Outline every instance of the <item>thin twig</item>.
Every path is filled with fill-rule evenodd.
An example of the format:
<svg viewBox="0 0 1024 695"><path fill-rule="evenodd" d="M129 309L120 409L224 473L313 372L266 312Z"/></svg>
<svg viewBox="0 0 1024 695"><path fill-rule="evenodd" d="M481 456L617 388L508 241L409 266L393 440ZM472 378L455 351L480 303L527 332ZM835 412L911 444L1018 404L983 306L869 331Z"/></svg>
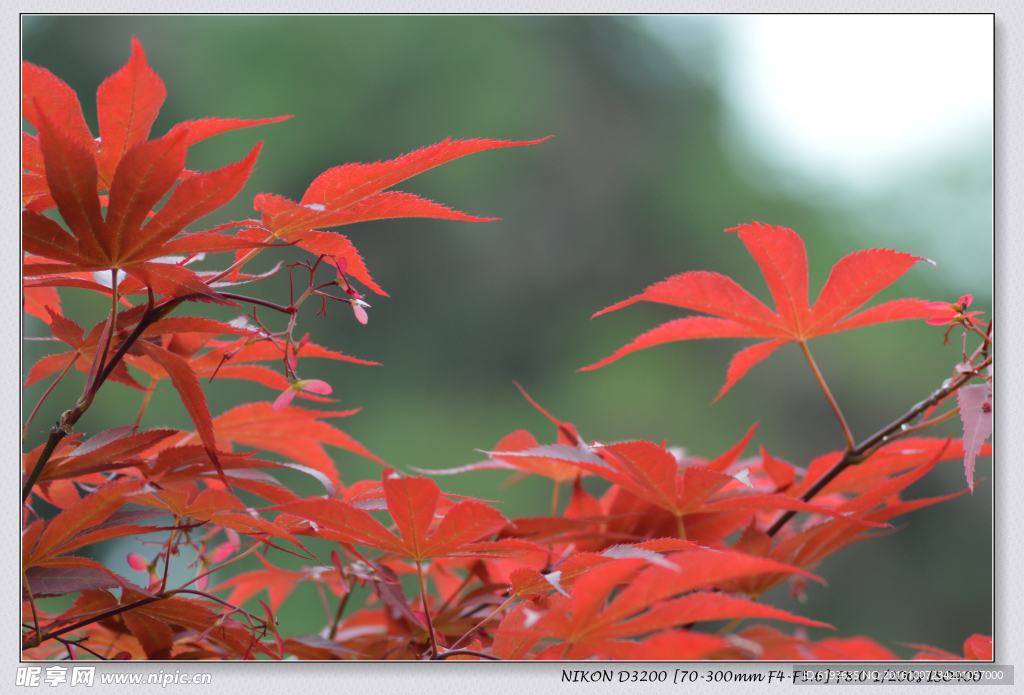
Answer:
<svg viewBox="0 0 1024 695"><path fill-rule="evenodd" d="M160 589L161 595L166 589L167 581L169 570L169 566L173 540L176 533L176 525L171 529L167 544L164 571Z"/></svg>
<svg viewBox="0 0 1024 695"><path fill-rule="evenodd" d="M677 530L677 534L680 540L686 540L685 526L682 518L682 514L677 514L675 515Z"/></svg>
<svg viewBox="0 0 1024 695"><path fill-rule="evenodd" d="M38 619L37 611L33 594L24 569L22 571L22 577L25 589L28 594L30 604L33 618L33 623L37 640L41 634Z"/></svg>
<svg viewBox="0 0 1024 695"><path fill-rule="evenodd" d="M135 427L139 427L142 418L149 403L158 381L156 378L152 378L145 394L135 421Z"/></svg>
<svg viewBox="0 0 1024 695"><path fill-rule="evenodd" d="M351 595L351 589L340 599L338 608L335 613L328 637L328 639L334 640L343 614L349 598Z"/></svg>
<svg viewBox="0 0 1024 695"><path fill-rule="evenodd" d="M182 589L171 592L163 598L168 598L173 595L180 593L197 595L221 604L233 610L223 616L226 617L236 612L246 616L247 620L254 621L262 627L260 628L266 630L266 621L250 613L244 609L214 595L203 591L195 590ZM249 626L252 627L251 621Z"/></svg>
<svg viewBox="0 0 1024 695"><path fill-rule="evenodd" d="M460 645L464 643L474 634L488 623L509 605L517 596L512 595L494 611L475 626L460 637L452 646L452 650L457 649ZM450 653L450 649L444 653Z"/></svg>
<svg viewBox="0 0 1024 695"><path fill-rule="evenodd" d="M111 285L112 308L109 319L101 337L102 349L97 352L79 403L90 404L102 381L98 379L105 366L107 355L117 329L118 295L117 269L111 269L112 276Z"/></svg>
<svg viewBox="0 0 1024 695"><path fill-rule="evenodd" d="M896 440L926 429L946 421L959 414L959 409L955 408L937 417L927 420L921 422L916 425L902 429L890 435L886 439L886 444Z"/></svg>
<svg viewBox="0 0 1024 695"><path fill-rule="evenodd" d="M90 408L92 396L87 398L83 395L74 409L64 412L48 432L48 440L25 484L22 493L24 504L47 463L58 445L64 438L72 433L75 423ZM175 308L182 300L162 303L159 308L154 309L154 296L152 290L147 288L149 297L147 307L135 328L102 370L91 387L93 396L109 376L116 365L131 346L141 335L147 326Z"/></svg>
<svg viewBox="0 0 1024 695"><path fill-rule="evenodd" d="M186 587L202 578L211 574L229 565L234 563L250 554L260 547L263 543L256 543L244 552L226 561L199 574L170 593L183 592Z"/></svg>
<svg viewBox="0 0 1024 695"><path fill-rule="evenodd" d="M63 378L75 363L77 354L70 359L68 364L51 384L42 396L30 415L22 431L22 441L26 441L29 426L43 403L57 385Z"/></svg>
<svg viewBox="0 0 1024 695"><path fill-rule="evenodd" d="M55 638L59 636L116 615L161 600L165 597L157 596L152 596L140 599L128 604L122 605L108 610L86 619L82 620L67 627L51 632L44 630L42 634L37 636L40 641L35 644L31 643L33 640L28 643L23 643L22 650L36 646L46 640L51 638Z"/></svg>
<svg viewBox="0 0 1024 695"><path fill-rule="evenodd" d="M65 640L59 637L55 637L56 640L66 645L72 645L79 649L83 649L101 660L109 660L105 657L87 647L82 644L85 638L78 640Z"/></svg>
<svg viewBox="0 0 1024 695"><path fill-rule="evenodd" d="M478 561L471 566L466 576L460 584L448 597L437 610L439 616L448 608L451 603L469 583L475 575L475 570L479 563Z"/></svg>
<svg viewBox="0 0 1024 695"><path fill-rule="evenodd" d="M297 310L295 305L286 307L272 302L248 296L230 293L220 292L219 294L223 297L237 301L262 306L286 314L294 314Z"/></svg>

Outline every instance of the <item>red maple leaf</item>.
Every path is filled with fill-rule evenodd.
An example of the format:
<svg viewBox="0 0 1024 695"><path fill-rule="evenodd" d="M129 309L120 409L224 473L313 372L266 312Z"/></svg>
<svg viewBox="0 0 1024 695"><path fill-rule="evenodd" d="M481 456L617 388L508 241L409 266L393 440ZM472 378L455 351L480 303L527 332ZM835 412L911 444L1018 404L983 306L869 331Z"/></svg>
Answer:
<svg viewBox="0 0 1024 695"><path fill-rule="evenodd" d="M247 121L211 119L177 125L161 139L146 140L166 93L162 81L149 67L137 39L129 63L99 87L97 100L101 139L95 140L86 125L76 94L69 86L43 68L23 62L23 115L39 132L38 138L22 136L26 151L23 166L34 187L22 216L24 250L54 262L31 265L33 275L121 269L141 283L168 297L199 295L209 301L226 302L191 270L156 259L176 253L231 250L252 247L253 242L206 233L174 239L188 224L228 203L241 189L253 169L260 145L241 161L210 173L190 174L184 170L187 149L192 144L222 131L277 121L282 118ZM71 233L40 212L55 205ZM169 198L156 213L151 211L171 190Z"/></svg>
<svg viewBox="0 0 1024 695"><path fill-rule="evenodd" d="M920 644L908 644L904 645L921 650L911 658L915 660L974 660L991 661L993 653L993 637L979 634L972 634L963 644L963 656L959 656L937 647Z"/></svg>
<svg viewBox="0 0 1024 695"><path fill-rule="evenodd" d="M440 519L436 519L442 493L434 481L420 477L397 477L390 468L384 470L382 480L387 509L399 531L400 536L395 535L366 511L352 504L336 499L312 498L273 507L279 511L313 522L328 537L344 542L360 544L419 561L434 557L457 556L483 557L501 555L537 547L514 539L494 542L480 541L502 529L508 523L503 516L484 502L467 499L452 505Z"/></svg>
<svg viewBox="0 0 1024 695"><path fill-rule="evenodd" d="M826 624L799 617L747 599L719 593L697 590L714 587L726 578L755 574L769 561L736 553L705 550L695 550L672 554L661 563L644 568L646 561L638 559L615 560L594 567L575 580L569 601L558 600L538 621L537 628L574 646L560 658L585 658L593 653L614 658L630 658L634 643L620 641L695 622L742 617L759 617L785 620L818 626ZM775 566L784 571L801 572L780 563ZM612 597L613 590L622 585L627 587Z"/></svg>
<svg viewBox="0 0 1024 695"><path fill-rule="evenodd" d="M828 638L816 642L800 637L788 635L772 627L758 625L744 630L737 636L758 646L757 658L765 660L793 661L797 660L864 661L898 660L898 657L886 648L866 637Z"/></svg>
<svg viewBox="0 0 1024 695"><path fill-rule="evenodd" d="M569 462L611 482L635 496L671 513L677 520L677 531L685 538L684 516L746 510L782 509L823 514L862 524L866 522L847 517L830 509L798 500L790 496L772 493L747 493L738 488L747 489L732 476L719 471L733 463L754 433L753 426L741 442L706 467L693 465L680 468L678 460L662 446L651 442L641 441L624 442L592 448L588 451L573 447L553 445L520 452L500 452L504 457L537 456Z"/></svg>
<svg viewBox="0 0 1024 695"><path fill-rule="evenodd" d="M271 610L275 612L297 587L300 581L324 578L324 584L331 588L335 588L338 582L338 570L327 570L323 568L305 568L301 570L289 570L277 567L268 562L263 556L257 553L256 557L265 569L245 572L229 578L210 590L214 593L234 587L226 601L235 605L242 605L252 597L265 589L269 597Z"/></svg>
<svg viewBox="0 0 1024 695"><path fill-rule="evenodd" d="M369 164L351 163L332 168L321 174L309 185L299 204L278 195L260 194L255 197L254 207L262 213L262 231L255 228L243 230L240 236L258 241L286 240L316 255L325 255L334 266L344 258L347 272L378 294L387 295L371 278L359 254L345 236L317 230L357 222L389 218L420 217L467 221L491 221L496 218L473 217L408 193L384 190L408 178L462 156L490 149L535 144L544 141L517 142L486 139L447 140L391 160Z"/></svg>
<svg viewBox="0 0 1024 695"><path fill-rule="evenodd" d="M325 475L336 488L341 483L333 461L322 447L326 444L348 450L382 464L381 460L344 432L323 421L328 418L349 416L359 411L315 411L289 406L275 413L269 402L258 402L238 406L215 418L212 424L217 440L276 452Z"/></svg>
<svg viewBox="0 0 1024 695"><path fill-rule="evenodd" d="M772 547L773 540L751 523L738 542L739 546L758 556L769 557L783 563L799 567L811 567L841 548L872 537L861 527L835 519L827 519L779 541ZM906 513L960 496L968 490L937 497L917 499L907 502L901 500L899 494L903 490L926 475L943 457L944 451L940 449L934 452L931 458L903 475L888 478L857 496L838 505L834 511L850 520L856 519L879 524ZM729 584L725 588L760 595L786 578L785 574L770 574L746 581Z"/></svg>
<svg viewBox="0 0 1024 695"><path fill-rule="evenodd" d="M641 294L597 312L594 317L643 300L667 304L705 313L712 316L691 316L671 321L643 334L608 357L580 371L596 369L632 352L665 342L703 338L769 338L737 352L729 364L726 382L714 400L721 398L749 369L788 342L804 343L815 337L888 321L928 318L936 314L923 299L893 299L850 317L852 313L900 277L912 266L923 258L887 249L869 249L850 254L836 263L815 304L809 307L807 259L803 240L790 229L753 222L728 231L736 231L760 267L776 306L774 312L730 278L713 272L699 271L682 273L652 285Z"/></svg>

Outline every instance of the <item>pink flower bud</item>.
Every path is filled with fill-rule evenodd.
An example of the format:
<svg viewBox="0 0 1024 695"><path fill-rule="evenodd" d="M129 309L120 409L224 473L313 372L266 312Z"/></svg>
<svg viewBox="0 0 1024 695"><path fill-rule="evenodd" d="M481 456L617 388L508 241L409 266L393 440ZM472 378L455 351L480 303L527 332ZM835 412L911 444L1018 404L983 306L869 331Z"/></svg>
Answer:
<svg viewBox="0 0 1024 695"><path fill-rule="evenodd" d="M962 323L965 317L969 317L983 314L985 312L966 312L965 309L972 303L973 299L972 295L968 294L960 297L955 304L940 302L932 302L926 305L928 309L938 312L936 316L925 320L930 325L950 325L958 323Z"/></svg>
<svg viewBox="0 0 1024 695"><path fill-rule="evenodd" d="M150 572L150 563L143 557L136 553L130 553L127 557L127 561L130 567L136 571L141 572Z"/></svg>

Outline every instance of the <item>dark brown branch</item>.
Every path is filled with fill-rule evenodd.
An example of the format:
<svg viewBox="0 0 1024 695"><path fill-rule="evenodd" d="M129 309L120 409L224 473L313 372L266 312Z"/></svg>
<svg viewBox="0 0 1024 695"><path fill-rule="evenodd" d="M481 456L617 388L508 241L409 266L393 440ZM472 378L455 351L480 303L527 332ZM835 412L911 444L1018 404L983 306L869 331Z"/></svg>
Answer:
<svg viewBox="0 0 1024 695"><path fill-rule="evenodd" d="M65 411L49 431L49 436L46 445L24 485L22 493L24 504L50 458L58 445L64 438L72 433L74 425L89 408L95 394L112 372L115 366L148 326L177 307L181 299L163 303L159 308L154 309L154 298L152 290L149 290L149 298L146 310L140 318L139 322L109 361L99 372L88 392L79 401L73 410Z"/></svg>
<svg viewBox="0 0 1024 695"><path fill-rule="evenodd" d="M900 431L902 427L968 383L974 374L968 371L956 377L946 386L935 391L929 397L915 405L902 416L877 432L852 450L845 453L839 461L820 478L801 496L800 500L808 502L844 470L851 465L862 462L879 448L888 442L890 437ZM797 512L787 511L778 518L767 531L768 536L774 536ZM992 362L990 356L974 370L979 370Z"/></svg>
<svg viewBox="0 0 1024 695"><path fill-rule="evenodd" d="M49 632L45 630L27 642L23 643L22 650L27 649L38 645L45 641L119 614L162 599L161 595L148 597L114 608L55 631Z"/></svg>
<svg viewBox="0 0 1024 695"><path fill-rule="evenodd" d="M230 293L220 292L220 296L240 302L249 303L261 306L283 313L290 315L296 313L297 309L293 306L286 307L272 302L252 297Z"/></svg>

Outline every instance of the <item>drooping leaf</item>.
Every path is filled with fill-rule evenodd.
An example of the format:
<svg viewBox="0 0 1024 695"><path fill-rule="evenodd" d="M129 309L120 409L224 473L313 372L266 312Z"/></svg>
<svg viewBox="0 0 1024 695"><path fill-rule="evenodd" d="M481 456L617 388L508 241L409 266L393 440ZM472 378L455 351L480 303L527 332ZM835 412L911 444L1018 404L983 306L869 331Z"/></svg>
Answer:
<svg viewBox="0 0 1024 695"><path fill-rule="evenodd" d="M208 601L188 599L181 596L173 596L134 608L131 612L171 625L177 625L196 632L208 639L227 647L236 658L253 658L253 654L258 651L272 658L277 658L276 654L265 646L249 628L234 619L222 617L219 612L223 607ZM121 601L124 606L141 598L137 593L125 591Z"/></svg>
<svg viewBox="0 0 1024 695"><path fill-rule="evenodd" d="M52 456L39 478L39 482L75 478L92 473L109 471L142 464L143 460L137 456L156 444L177 433L176 430L164 429L117 437L105 443L93 441L100 439L104 432L64 456ZM128 431L135 428L128 426Z"/></svg>
<svg viewBox="0 0 1024 695"><path fill-rule="evenodd" d="M148 659L169 659L174 641L174 635L169 625L163 621L139 611L127 611L121 615L126 627L139 641Z"/></svg>
<svg viewBox="0 0 1024 695"><path fill-rule="evenodd" d="M49 596L55 596L89 590L118 587L122 585L107 568L87 566L64 566L36 565L25 570L25 576L34 599ZM74 558L84 560L87 558Z"/></svg>
<svg viewBox="0 0 1024 695"><path fill-rule="evenodd" d="M973 493L974 487L974 470L975 458L981 453L984 442L991 434L993 425L992 400L992 386L991 382L983 384L963 386L957 392L957 398L964 434L963 440L965 473L968 485Z"/></svg>
<svg viewBox="0 0 1024 695"><path fill-rule="evenodd" d="M940 497L904 502L899 501L899 493L929 473L942 458L943 450L937 450L929 461L902 475L886 480L875 487L841 504L836 512L875 523L884 522L907 512L959 496L967 490ZM872 537L865 534L865 527L828 519L787 538L778 541L767 556L780 562L800 567L812 567L826 557L845 546ZM759 577L742 585L742 590L758 595L787 578L783 575L775 573ZM732 590L739 590L741 586L733 584L728 587Z"/></svg>
<svg viewBox="0 0 1024 695"><path fill-rule="evenodd" d="M185 360L162 348L146 341L139 341L135 343L152 359L162 366L168 374L198 432L200 438L221 480L230 488L230 484L225 476L217 456L215 430L202 388L195 374Z"/></svg>

